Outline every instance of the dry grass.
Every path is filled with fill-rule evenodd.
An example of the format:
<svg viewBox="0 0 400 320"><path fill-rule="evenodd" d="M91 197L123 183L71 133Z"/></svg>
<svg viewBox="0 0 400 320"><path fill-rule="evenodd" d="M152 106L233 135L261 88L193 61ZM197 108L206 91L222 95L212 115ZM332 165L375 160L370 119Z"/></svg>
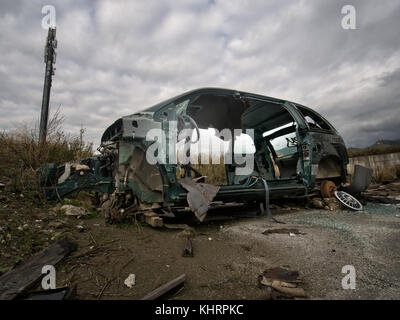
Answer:
<svg viewBox="0 0 400 320"><path fill-rule="evenodd" d="M200 164L200 154L198 157L198 164L191 164L192 167L202 175L207 177L205 181L207 183L215 185L226 185L227 183L225 168L224 159L222 156L218 164L212 163L211 156L209 159L209 164ZM184 173L182 169L178 169L176 173L178 177L183 177ZM204 160L204 154L203 157ZM193 162L193 157L192 160Z"/></svg>
<svg viewBox="0 0 400 320"><path fill-rule="evenodd" d="M226 185L227 183L225 168L224 162L219 164L199 164L193 165L194 169L195 169L202 174L202 175L207 176L206 180L206 184L207 183L215 185Z"/></svg>
<svg viewBox="0 0 400 320"><path fill-rule="evenodd" d="M378 168L378 170L374 170L373 177L373 182L376 183L381 183L385 181L390 181L398 179L400 179L400 165L396 165L390 168Z"/></svg>
<svg viewBox="0 0 400 320"><path fill-rule="evenodd" d="M45 143L39 143L38 138L38 130L25 125L12 131L0 133L0 143L1 147L0 160L0 176L7 178L10 182L11 191L18 193L30 193L35 194L38 190L38 182L36 176L36 171L43 164L49 162L58 164L93 155L92 143L86 144L83 140L84 129L82 129L78 136L73 136L66 134L62 131L62 124L65 118L57 111L52 117L49 122L47 140Z"/></svg>
<svg viewBox="0 0 400 320"><path fill-rule="evenodd" d="M368 156L400 152L400 145L388 145L382 144L380 145L375 145L371 147L363 149L356 149L348 148L348 157L352 158L360 156ZM394 165L390 167L379 167L374 170L372 180L375 183L381 183L384 181L389 181L393 180L400 179L400 165Z"/></svg>
<svg viewBox="0 0 400 320"><path fill-rule="evenodd" d="M358 149L350 148L347 150L349 158L350 157L365 156L383 154L391 153L400 152L400 146L398 145L375 145L375 146L367 148L362 149Z"/></svg>

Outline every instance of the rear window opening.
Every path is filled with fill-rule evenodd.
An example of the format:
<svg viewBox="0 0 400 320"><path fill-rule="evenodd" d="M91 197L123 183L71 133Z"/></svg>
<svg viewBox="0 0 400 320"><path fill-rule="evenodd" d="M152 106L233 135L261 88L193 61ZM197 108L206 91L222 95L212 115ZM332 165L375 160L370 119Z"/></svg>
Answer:
<svg viewBox="0 0 400 320"><path fill-rule="evenodd" d="M310 129L314 129L325 130L331 131L332 129L322 118L312 111L300 106L296 106L301 113L305 119Z"/></svg>

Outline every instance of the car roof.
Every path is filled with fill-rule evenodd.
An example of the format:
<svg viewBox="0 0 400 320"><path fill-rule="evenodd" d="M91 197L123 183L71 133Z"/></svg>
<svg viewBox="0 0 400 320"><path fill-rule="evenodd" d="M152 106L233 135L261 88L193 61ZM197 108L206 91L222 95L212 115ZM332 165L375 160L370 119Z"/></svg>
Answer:
<svg viewBox="0 0 400 320"><path fill-rule="evenodd" d="M200 88L192 90L163 101L159 103L148 108L142 110L134 114L145 112L156 112L161 109L173 102L180 102L185 100L193 96L205 94L235 95L236 94L242 96L250 97L268 100L272 102L280 103L284 103L285 100L275 98L247 92L237 90L233 89L220 88L210 87L203 87L205 88Z"/></svg>

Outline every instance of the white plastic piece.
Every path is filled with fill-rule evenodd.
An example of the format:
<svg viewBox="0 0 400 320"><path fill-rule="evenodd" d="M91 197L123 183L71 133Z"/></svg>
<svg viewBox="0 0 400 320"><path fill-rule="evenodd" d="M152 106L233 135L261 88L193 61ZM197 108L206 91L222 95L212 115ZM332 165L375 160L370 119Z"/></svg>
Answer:
<svg viewBox="0 0 400 320"><path fill-rule="evenodd" d="M129 276L124 280L124 284L129 288L132 288L135 284L136 278L135 274L129 274Z"/></svg>
<svg viewBox="0 0 400 320"><path fill-rule="evenodd" d="M57 182L58 182L58 184L62 183L70 176L71 170L71 165L70 163L66 163L65 165L65 169L64 173L60 176Z"/></svg>

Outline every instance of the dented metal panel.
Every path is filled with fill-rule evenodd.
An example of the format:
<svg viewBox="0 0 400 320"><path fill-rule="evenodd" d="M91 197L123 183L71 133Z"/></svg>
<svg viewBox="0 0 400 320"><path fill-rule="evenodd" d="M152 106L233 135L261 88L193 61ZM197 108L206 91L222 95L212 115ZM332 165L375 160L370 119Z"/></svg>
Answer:
<svg viewBox="0 0 400 320"><path fill-rule="evenodd" d="M216 186L204 183L194 182L196 181L189 178L184 178L178 181L188 192L187 195L187 200L190 207L193 211L198 219L202 222L205 218L208 210L212 201L218 192L220 188Z"/></svg>

